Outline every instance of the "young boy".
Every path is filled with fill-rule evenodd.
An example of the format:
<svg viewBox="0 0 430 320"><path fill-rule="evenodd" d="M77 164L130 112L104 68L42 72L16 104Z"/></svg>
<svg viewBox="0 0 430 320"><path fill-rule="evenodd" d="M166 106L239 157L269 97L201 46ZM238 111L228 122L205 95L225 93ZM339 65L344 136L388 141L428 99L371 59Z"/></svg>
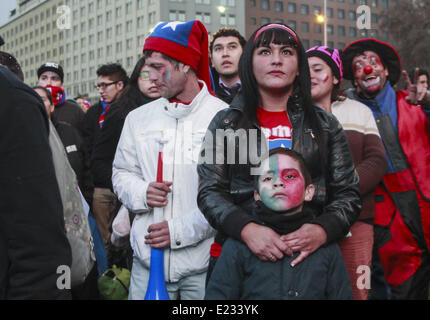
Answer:
<svg viewBox="0 0 430 320"><path fill-rule="evenodd" d="M230 238L224 244L221 255L215 267L208 284L205 297L206 300L261 299L273 300L290 299L353 299L348 273L340 251L336 243L322 247L298 265L293 267L289 264L297 257L298 253L291 257L286 256L282 259L275 262L262 261L251 252L245 244L234 239ZM258 222L271 228L281 235L287 234L296 230L306 223L310 223L313 218L313 212L303 204L312 200L315 189L302 157L294 151L283 148L274 148L269 153L269 157L263 161L261 175L257 176L254 197L256 201L253 214Z"/></svg>

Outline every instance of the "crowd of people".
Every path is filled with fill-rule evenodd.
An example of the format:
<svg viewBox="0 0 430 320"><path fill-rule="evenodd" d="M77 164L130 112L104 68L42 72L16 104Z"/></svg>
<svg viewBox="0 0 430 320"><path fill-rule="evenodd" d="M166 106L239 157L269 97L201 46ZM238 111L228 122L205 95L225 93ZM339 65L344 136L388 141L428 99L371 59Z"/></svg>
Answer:
<svg viewBox="0 0 430 320"><path fill-rule="evenodd" d="M430 279L430 117L429 73L418 68L408 73L401 69L401 59L393 46L375 39L359 39L342 50L320 45L306 50L297 33L284 23L259 26L247 41L236 29L222 28L209 39L204 23L194 20L186 22L160 22L144 42L143 53L129 76L118 62L99 66L96 86L101 99L93 105L84 97L66 98L63 67L54 62L46 62L37 70L38 86L27 87L20 65L10 53L0 52L0 92L4 99L0 111L0 185L0 255L7 258L0 260L0 299L109 299L99 281L114 265L132 271L127 291L129 299L144 300L151 276L151 250L162 249L164 286L171 300L267 299L428 299ZM71 281L59 287L60 265L71 269ZM402 91L397 86L402 74L406 84Z"/></svg>

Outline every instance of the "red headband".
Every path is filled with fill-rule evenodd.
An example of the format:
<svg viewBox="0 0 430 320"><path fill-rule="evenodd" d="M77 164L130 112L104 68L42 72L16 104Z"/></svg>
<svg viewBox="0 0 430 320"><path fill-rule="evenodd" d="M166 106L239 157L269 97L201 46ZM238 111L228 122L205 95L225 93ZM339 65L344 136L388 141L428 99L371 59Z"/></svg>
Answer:
<svg viewBox="0 0 430 320"><path fill-rule="evenodd" d="M254 42L259 37L261 33L269 29L274 28L279 28L285 30L290 34L293 36L296 41L297 45L299 45L299 43L298 39L296 35L291 29L286 26L278 24L270 24L261 28L256 34L254 38Z"/></svg>

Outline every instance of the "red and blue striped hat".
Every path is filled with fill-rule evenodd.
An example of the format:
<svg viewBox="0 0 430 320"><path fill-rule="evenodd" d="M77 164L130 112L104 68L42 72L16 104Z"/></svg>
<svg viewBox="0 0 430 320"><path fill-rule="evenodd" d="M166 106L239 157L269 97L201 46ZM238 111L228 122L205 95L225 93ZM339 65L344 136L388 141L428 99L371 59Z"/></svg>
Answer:
<svg viewBox="0 0 430 320"><path fill-rule="evenodd" d="M143 51L147 50L151 50L159 52L192 67L196 72L199 79L205 81L209 91L213 93L213 88L209 64L209 42L208 33L203 23L197 20L185 22L160 22L155 28L153 32L149 35L144 44Z"/></svg>

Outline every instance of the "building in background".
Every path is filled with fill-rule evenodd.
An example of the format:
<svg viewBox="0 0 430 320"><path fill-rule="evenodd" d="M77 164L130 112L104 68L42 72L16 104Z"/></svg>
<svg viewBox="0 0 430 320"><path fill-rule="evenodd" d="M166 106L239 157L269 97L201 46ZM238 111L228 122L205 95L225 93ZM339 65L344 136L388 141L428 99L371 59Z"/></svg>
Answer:
<svg viewBox="0 0 430 320"><path fill-rule="evenodd" d="M35 85L37 81L36 69L43 63L47 61L57 62L63 66L65 74L64 85L69 98L81 94L86 95L93 101L98 99L98 93L94 86L97 80L96 71L99 65L112 62L119 62L130 74L138 59L142 54L143 42L159 21L184 21L199 19L204 23L210 35L223 26L238 28L241 33L245 33L244 0L115 0L17 0L17 6L6 24L0 27L0 35L6 40L3 49L15 55L22 66L27 84ZM68 15L69 21L64 19ZM63 5L67 7L65 12Z"/></svg>
<svg viewBox="0 0 430 320"><path fill-rule="evenodd" d="M0 27L0 34L6 42L2 49L15 55L22 66L27 84L35 85L37 81L36 69L43 63L49 61L60 63L64 67L65 75L64 84L69 98L80 94L87 95L93 102L98 99L98 93L94 86L97 78L96 73L98 66L111 62L119 62L130 73L141 54L145 39L159 21L186 21L198 18L205 24L210 35L222 27L235 27L248 38L260 24L283 22L294 28L300 36L306 48L323 44L323 24L316 22L316 14L323 13L323 0L85 0L17 0L16 8L7 22ZM389 0L327 0L327 44L332 47L341 48L352 41L365 37L373 37L387 41L388 35L380 31L379 26L384 18L383 12L388 6ZM357 7L363 4L369 5L371 12L371 30L357 30Z"/></svg>
<svg viewBox="0 0 430 320"><path fill-rule="evenodd" d="M296 30L306 48L324 44L324 28L323 23L317 22L317 15L324 13L324 0L246 0L246 34L248 38L258 26L263 24L281 22L286 24ZM326 16L327 30L327 45L333 48L342 49L351 42L360 38L373 37L384 41L388 41L388 34L380 31L380 26L386 17L384 15L384 10L388 9L389 0L326 0L327 12ZM363 29L359 30L357 27L357 20L361 15L357 15L357 8L362 5L367 5L370 9L370 29Z"/></svg>
<svg viewBox="0 0 430 320"><path fill-rule="evenodd" d="M5 42L2 50L9 52L17 58L23 70L26 83L34 85L37 77L37 68L43 63L47 61L54 61L64 65L65 34L57 29L56 23L57 17L57 6L63 1L57 0L19 0L7 23L0 27L0 32Z"/></svg>

